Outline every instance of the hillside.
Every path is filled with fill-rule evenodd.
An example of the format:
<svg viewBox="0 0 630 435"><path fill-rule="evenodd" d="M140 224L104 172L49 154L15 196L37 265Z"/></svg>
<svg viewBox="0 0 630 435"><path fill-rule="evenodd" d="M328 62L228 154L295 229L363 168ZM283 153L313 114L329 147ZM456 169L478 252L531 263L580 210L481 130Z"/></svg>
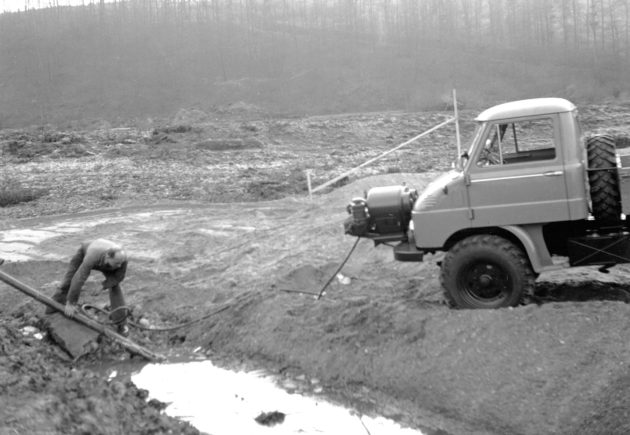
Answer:
<svg viewBox="0 0 630 435"><path fill-rule="evenodd" d="M451 106L451 90L456 87L462 107L477 110L507 100L547 96L565 97L581 105L606 102L627 103L630 43L623 11L609 11L620 22L606 23L606 33L592 35L580 20L588 20L588 10L581 8L550 28L518 20L508 9L493 10L491 6L500 2L478 2L476 11L466 2L439 2L442 6L420 11L413 9L414 1L389 10L386 2L374 9L371 1L354 2L359 9L348 10L349 2L331 1L329 10L318 10L316 2L310 9L288 2L244 2L212 2L211 11L207 3L175 3L126 2L70 8L62 7L0 15L0 129L53 123L60 127L85 127L104 120L119 126L134 122L149 124L157 118L173 116L181 109L211 112L238 104L255 106L268 116L300 116L392 110L410 111L443 110ZM515 10L543 7L520 1ZM537 34L543 27L550 42ZM472 15L479 21L474 27L468 21ZM551 9L551 17L559 17L561 11ZM506 24L516 20L508 31ZM551 1L545 7L555 8Z"/></svg>

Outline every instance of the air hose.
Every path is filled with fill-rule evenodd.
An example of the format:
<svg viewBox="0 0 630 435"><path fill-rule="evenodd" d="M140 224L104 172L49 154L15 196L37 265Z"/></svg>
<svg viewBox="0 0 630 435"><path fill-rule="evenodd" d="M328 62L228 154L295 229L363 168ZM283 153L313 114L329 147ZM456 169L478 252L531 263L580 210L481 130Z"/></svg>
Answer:
<svg viewBox="0 0 630 435"><path fill-rule="evenodd" d="M146 327L129 319L127 323L131 326L142 330L158 332L162 332L171 331L183 328L199 322L226 310L230 307L231 303L236 301L232 300L224 306L203 316L181 324L169 327ZM111 319L113 314L119 310L126 310L125 318L131 317L129 307L125 306L118 307L112 311L87 304L83 304L81 307L81 311L86 315L92 318L87 312L89 310L93 310L100 313L105 314ZM114 325L122 322L120 321L101 321L93 319L104 325Z"/></svg>
<svg viewBox="0 0 630 435"><path fill-rule="evenodd" d="M322 288L317 296L317 300L321 299L325 290L330 284L342 269L345 265L358 244L360 237L357 237L355 242L350 250L344 259Z"/></svg>

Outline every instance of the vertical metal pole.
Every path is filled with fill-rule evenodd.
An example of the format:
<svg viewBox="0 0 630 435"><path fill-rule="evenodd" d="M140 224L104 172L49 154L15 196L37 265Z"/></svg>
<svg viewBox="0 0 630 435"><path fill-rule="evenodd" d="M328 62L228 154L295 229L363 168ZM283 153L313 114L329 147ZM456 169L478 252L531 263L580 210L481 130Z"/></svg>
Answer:
<svg viewBox="0 0 630 435"><path fill-rule="evenodd" d="M311 177L311 173L310 169L307 169L306 171L308 190L309 194L309 198L312 202L312 188Z"/></svg>
<svg viewBox="0 0 630 435"><path fill-rule="evenodd" d="M457 144L457 161L459 162L462 153L461 150L461 143L459 125L458 108L458 104L456 94L456 90L455 87L452 92L453 94L454 116L455 118L456 138Z"/></svg>

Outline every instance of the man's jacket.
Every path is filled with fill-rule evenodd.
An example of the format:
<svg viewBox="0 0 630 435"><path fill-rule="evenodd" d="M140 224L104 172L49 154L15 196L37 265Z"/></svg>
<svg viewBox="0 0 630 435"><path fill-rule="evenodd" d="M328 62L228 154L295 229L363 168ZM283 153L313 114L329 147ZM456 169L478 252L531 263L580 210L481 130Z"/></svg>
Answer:
<svg viewBox="0 0 630 435"><path fill-rule="evenodd" d="M104 289L112 288L122 282L125 277L127 265L127 261L123 262L120 267L115 269L110 267L105 261L108 254L112 249L119 251L123 248L109 240L101 239L97 239L93 241L82 243L76 254L72 258L67 272L61 285L61 289L69 287L67 298L68 303L77 304L81 290L92 270L97 270L103 272L106 278L102 283Z"/></svg>

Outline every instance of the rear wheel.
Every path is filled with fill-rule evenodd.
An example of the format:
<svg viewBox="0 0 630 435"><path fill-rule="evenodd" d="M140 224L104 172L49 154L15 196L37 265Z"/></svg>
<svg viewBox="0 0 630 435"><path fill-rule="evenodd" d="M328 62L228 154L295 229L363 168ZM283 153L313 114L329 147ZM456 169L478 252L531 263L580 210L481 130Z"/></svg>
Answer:
<svg viewBox="0 0 630 435"><path fill-rule="evenodd" d="M522 302L526 295L533 295L535 276L531 268L529 261L521 249L513 243L501 237L493 235L475 235L462 240L453 246L447 253L442 263L440 278L446 300L452 306L462 308L495 308L515 306Z"/></svg>
<svg viewBox="0 0 630 435"><path fill-rule="evenodd" d="M595 135L586 139L588 166L588 177L593 217L600 222L605 222L614 223L619 221L622 210L621 204L620 183L616 160L615 138L610 135Z"/></svg>

